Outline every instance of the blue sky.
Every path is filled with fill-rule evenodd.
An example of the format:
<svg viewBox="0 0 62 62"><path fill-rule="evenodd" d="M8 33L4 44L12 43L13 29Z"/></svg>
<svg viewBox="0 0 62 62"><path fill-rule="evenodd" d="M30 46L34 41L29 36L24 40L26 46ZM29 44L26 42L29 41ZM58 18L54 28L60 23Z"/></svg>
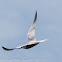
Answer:
<svg viewBox="0 0 62 62"><path fill-rule="evenodd" d="M0 0L0 58L0 62L8 62L9 59L9 62L13 62L13 61L20 62L36 62L34 61L39 62L61 62L62 60L62 1L60 0ZM38 40L42 40L47 38L49 40L36 46L30 49L26 50L22 49L10 51L8 52L9 51L4 51L1 47L2 46L8 47L9 48L13 48L27 43L28 42L27 38L27 34L30 27L33 21L36 9L38 14L36 25L36 39ZM11 59L12 61L10 61Z"/></svg>

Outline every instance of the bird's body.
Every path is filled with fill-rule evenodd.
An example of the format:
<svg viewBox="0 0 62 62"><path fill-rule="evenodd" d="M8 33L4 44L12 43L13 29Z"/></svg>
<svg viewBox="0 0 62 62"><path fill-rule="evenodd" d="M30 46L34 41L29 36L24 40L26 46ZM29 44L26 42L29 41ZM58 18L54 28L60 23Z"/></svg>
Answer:
<svg viewBox="0 0 62 62"><path fill-rule="evenodd" d="M29 42L25 45L17 47L18 48L28 49L35 46L40 43L46 41L47 39L39 41L33 41Z"/></svg>
<svg viewBox="0 0 62 62"><path fill-rule="evenodd" d="M37 11L36 11L34 20L29 30L27 35L29 42L27 44L14 48L10 49L3 47L2 48L7 51L10 51L16 49L28 49L33 47L42 42L46 41L47 39L39 41L36 41L35 36L35 24L37 17Z"/></svg>
<svg viewBox="0 0 62 62"><path fill-rule="evenodd" d="M35 46L36 45L40 43L38 42L34 43L23 45L16 48L22 49L20 48L24 49L28 49Z"/></svg>

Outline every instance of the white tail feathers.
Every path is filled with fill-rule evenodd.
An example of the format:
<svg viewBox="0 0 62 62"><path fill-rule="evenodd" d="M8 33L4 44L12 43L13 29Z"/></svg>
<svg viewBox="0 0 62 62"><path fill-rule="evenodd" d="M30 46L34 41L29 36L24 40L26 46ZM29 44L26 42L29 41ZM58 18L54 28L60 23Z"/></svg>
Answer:
<svg viewBox="0 0 62 62"><path fill-rule="evenodd" d="M49 39L45 39L40 41L38 42L44 42L48 40Z"/></svg>

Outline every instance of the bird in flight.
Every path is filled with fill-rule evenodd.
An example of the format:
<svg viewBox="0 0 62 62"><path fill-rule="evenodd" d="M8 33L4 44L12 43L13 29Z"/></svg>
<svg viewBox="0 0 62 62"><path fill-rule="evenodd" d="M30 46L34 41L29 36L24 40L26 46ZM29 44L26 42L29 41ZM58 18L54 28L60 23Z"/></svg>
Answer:
<svg viewBox="0 0 62 62"><path fill-rule="evenodd" d="M16 49L28 49L33 47L42 42L46 41L48 39L40 40L41 41L36 41L35 36L35 28L37 16L37 11L36 11L34 19L32 24L29 30L27 35L28 39L29 42L27 44L20 46L19 46L15 48L9 49L2 46L3 49L7 51L10 51Z"/></svg>

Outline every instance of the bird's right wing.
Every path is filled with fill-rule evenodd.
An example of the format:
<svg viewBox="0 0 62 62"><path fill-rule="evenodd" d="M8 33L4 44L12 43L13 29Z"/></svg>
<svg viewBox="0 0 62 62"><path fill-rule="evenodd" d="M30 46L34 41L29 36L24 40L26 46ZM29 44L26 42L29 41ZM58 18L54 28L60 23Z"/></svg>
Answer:
<svg viewBox="0 0 62 62"><path fill-rule="evenodd" d="M34 20L29 30L27 35L28 39L28 41L35 41L36 40L35 37L35 24L37 17L37 10L35 14Z"/></svg>

